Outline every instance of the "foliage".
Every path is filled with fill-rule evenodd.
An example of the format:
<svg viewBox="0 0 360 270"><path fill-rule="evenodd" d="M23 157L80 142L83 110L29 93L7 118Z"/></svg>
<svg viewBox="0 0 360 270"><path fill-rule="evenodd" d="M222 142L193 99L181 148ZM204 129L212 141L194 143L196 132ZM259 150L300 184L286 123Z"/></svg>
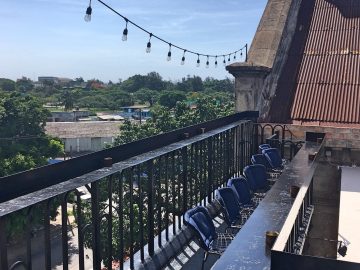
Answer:
<svg viewBox="0 0 360 270"><path fill-rule="evenodd" d="M73 109L74 105L74 100L73 93L70 91L67 90L63 93L62 98L62 102L64 106L65 111L68 111Z"/></svg>
<svg viewBox="0 0 360 270"><path fill-rule="evenodd" d="M46 164L49 157L56 157L63 154L63 145L57 140L46 136L44 128L47 117L49 113L38 100L30 96L24 96L17 93L7 94L0 92L0 158L0 176L6 175Z"/></svg>
<svg viewBox="0 0 360 270"><path fill-rule="evenodd" d="M9 79L1 78L0 79L0 89L2 89L4 91L9 91L7 92L14 91L15 91L15 82Z"/></svg>
<svg viewBox="0 0 360 270"><path fill-rule="evenodd" d="M186 98L185 94L175 91L166 91L162 93L159 98L159 104L162 106L170 108L174 108L175 107L177 102L185 100Z"/></svg>
<svg viewBox="0 0 360 270"><path fill-rule="evenodd" d="M149 103L150 106L153 106L158 100L159 96L159 92L154 90L151 90L147 88L142 88L140 89L134 93L134 96L137 101L141 104Z"/></svg>
<svg viewBox="0 0 360 270"><path fill-rule="evenodd" d="M185 102L177 102L173 111L171 111L166 107L158 105L153 107L151 110L151 119L141 125L126 120L120 129L121 131L119 136L115 140L115 145L119 145L132 142L138 140L151 136L170 131L179 128L192 125L224 116L233 114L234 106L233 102L223 104L217 100L207 96L196 99L195 108L190 108Z"/></svg>
<svg viewBox="0 0 360 270"><path fill-rule="evenodd" d="M15 92L11 94L0 92L0 176L5 176L47 164L48 157L54 158L63 154L63 146L61 142L45 135L44 126L49 113L36 98L26 95L21 95ZM8 219L7 228L10 242L15 236L20 237L24 231L26 215L23 213L15 213ZM39 222L42 215L40 210L34 208L33 213L33 224ZM56 211L56 204L52 210Z"/></svg>

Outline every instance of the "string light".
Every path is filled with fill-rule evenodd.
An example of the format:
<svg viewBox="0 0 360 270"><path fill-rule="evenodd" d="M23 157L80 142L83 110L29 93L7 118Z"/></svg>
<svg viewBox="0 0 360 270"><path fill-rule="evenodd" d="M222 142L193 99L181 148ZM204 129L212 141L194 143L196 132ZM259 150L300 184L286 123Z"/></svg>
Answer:
<svg viewBox="0 0 360 270"><path fill-rule="evenodd" d="M172 44L170 42L169 44L169 50L167 56L167 61L171 61L171 48Z"/></svg>
<svg viewBox="0 0 360 270"><path fill-rule="evenodd" d="M183 54L181 61L181 65L184 65L185 63L185 57L186 49L185 51L184 49Z"/></svg>
<svg viewBox="0 0 360 270"><path fill-rule="evenodd" d="M91 6L91 0L90 0L89 5L86 10L86 13L84 19L86 22L90 22L91 20L92 9Z"/></svg>
<svg viewBox="0 0 360 270"><path fill-rule="evenodd" d="M153 36L151 32L149 35L149 40L147 44L146 53L150 53L151 51L151 37Z"/></svg>
<svg viewBox="0 0 360 270"><path fill-rule="evenodd" d="M126 17L125 22L126 20L126 25L124 31L123 29L123 34L122 39L123 41L127 41L128 30L127 25L128 27L128 20Z"/></svg>
<svg viewBox="0 0 360 270"><path fill-rule="evenodd" d="M151 38L153 37L162 42L169 44L169 50L167 56L167 61L171 61L171 57L172 53L171 51L172 47L183 51L183 55L181 61L181 65L184 65L185 61L185 53L193 54L198 56L197 62L197 66L200 66L200 56L207 56L206 67L207 69L209 66L209 58L215 58L215 67L219 66L218 65L218 59L216 58L223 56L224 58L223 62L226 67L226 61L225 56L229 56L228 61L229 63L232 54L234 54L234 60L236 60L236 53L240 52L240 56L244 55L243 54L242 50L246 48L246 55L247 53L247 44L241 48L233 52L226 54L221 54L213 55L205 54L186 49L180 46L175 45L150 32L124 16L107 4L101 0L96 0L117 15L121 17L125 20L126 24L125 28L123 31L122 41L126 41L128 36L128 23L132 24L132 25L146 33L149 34L149 40L147 44L146 53L150 53L152 45L151 42ZM84 18L87 22L91 21L92 9L91 4L91 0L90 0L88 8L86 10L86 14ZM245 57L245 61L247 61L247 57Z"/></svg>

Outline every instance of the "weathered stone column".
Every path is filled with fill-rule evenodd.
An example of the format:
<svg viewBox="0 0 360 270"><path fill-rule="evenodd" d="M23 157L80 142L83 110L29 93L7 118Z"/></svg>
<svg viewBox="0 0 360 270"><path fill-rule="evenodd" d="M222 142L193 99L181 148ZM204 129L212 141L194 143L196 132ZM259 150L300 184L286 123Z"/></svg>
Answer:
<svg viewBox="0 0 360 270"><path fill-rule="evenodd" d="M253 66L246 63L235 63L226 67L226 68L235 78L235 106L237 112L246 111L258 110L257 106L260 98L264 83L265 79L272 69L264 66Z"/></svg>

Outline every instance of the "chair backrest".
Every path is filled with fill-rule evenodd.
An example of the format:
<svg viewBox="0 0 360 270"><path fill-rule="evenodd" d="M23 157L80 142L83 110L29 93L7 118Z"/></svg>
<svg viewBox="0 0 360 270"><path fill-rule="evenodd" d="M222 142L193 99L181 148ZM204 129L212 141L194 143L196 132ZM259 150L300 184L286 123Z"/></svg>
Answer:
<svg viewBox="0 0 360 270"><path fill-rule="evenodd" d="M259 145L259 148L260 152L265 149L271 148L272 147L268 144L263 144Z"/></svg>
<svg viewBox="0 0 360 270"><path fill-rule="evenodd" d="M252 203L251 198L252 200L252 195L247 180L243 177L242 176L237 178L232 178L228 180L227 185L227 186L232 188L235 192L235 193L238 197L238 201L239 201L241 205L247 205Z"/></svg>
<svg viewBox="0 0 360 270"><path fill-rule="evenodd" d="M198 238L200 246L206 251L210 249L210 246L213 240L217 239L217 233L216 235L215 227L208 211L205 207L201 206L196 207L189 210L185 213L184 218L185 223L193 229Z"/></svg>
<svg viewBox="0 0 360 270"><path fill-rule="evenodd" d="M233 189L229 187L223 187L225 188L220 188L215 191L215 198L219 201L223 208L225 216L225 220L226 222L229 226L236 222L239 218L239 213L241 208L239 203L238 198Z"/></svg>
<svg viewBox="0 0 360 270"><path fill-rule="evenodd" d="M262 154L254 154L256 155L252 155L251 160L252 164L259 164L265 166L267 168L271 168L271 167L268 161L264 155Z"/></svg>
<svg viewBox="0 0 360 270"><path fill-rule="evenodd" d="M262 152L265 157L268 161L270 165L273 169L280 168L282 168L282 159L280 154L277 148L267 148L269 149L264 149Z"/></svg>
<svg viewBox="0 0 360 270"><path fill-rule="evenodd" d="M267 174L265 166L258 164L254 165L250 165L244 168L244 174L246 178L248 181L250 188L254 191L255 191L259 189L266 189L269 187L267 179Z"/></svg>

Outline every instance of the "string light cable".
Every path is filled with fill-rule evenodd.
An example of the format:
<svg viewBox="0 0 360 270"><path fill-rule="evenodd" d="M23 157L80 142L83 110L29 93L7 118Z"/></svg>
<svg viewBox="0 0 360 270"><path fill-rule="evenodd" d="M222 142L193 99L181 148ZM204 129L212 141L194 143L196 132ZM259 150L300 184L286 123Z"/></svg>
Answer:
<svg viewBox="0 0 360 270"><path fill-rule="evenodd" d="M197 56L196 66L200 68L200 57L206 57L206 63L205 67L208 68L209 66L209 58L214 58L214 66L217 67L218 65L218 57L223 57L223 63L226 67L226 55L228 58L228 62L232 61L231 60L231 56L233 55L233 60L236 61L236 55L239 54L241 59L243 55L243 51L245 51L245 62L247 61L248 45L246 44L241 48L237 50L230 53L214 55L201 53L191 50L186 49L180 46L174 44L165 40L157 35L147 30L141 26L132 21L101 0L96 0L101 4L114 13L124 19L125 23L125 27L123 31L122 40L127 41L129 32L128 27L128 23L149 35L149 39L147 43L146 49L146 53L151 53L151 38L156 39L160 41L169 45L169 50L167 54L167 61L171 61L172 51L172 47L183 51L183 55L181 61L181 65L184 65L185 61L185 53L193 54ZM84 19L87 23L91 21L92 11L92 0L89 0L89 5L86 10Z"/></svg>

